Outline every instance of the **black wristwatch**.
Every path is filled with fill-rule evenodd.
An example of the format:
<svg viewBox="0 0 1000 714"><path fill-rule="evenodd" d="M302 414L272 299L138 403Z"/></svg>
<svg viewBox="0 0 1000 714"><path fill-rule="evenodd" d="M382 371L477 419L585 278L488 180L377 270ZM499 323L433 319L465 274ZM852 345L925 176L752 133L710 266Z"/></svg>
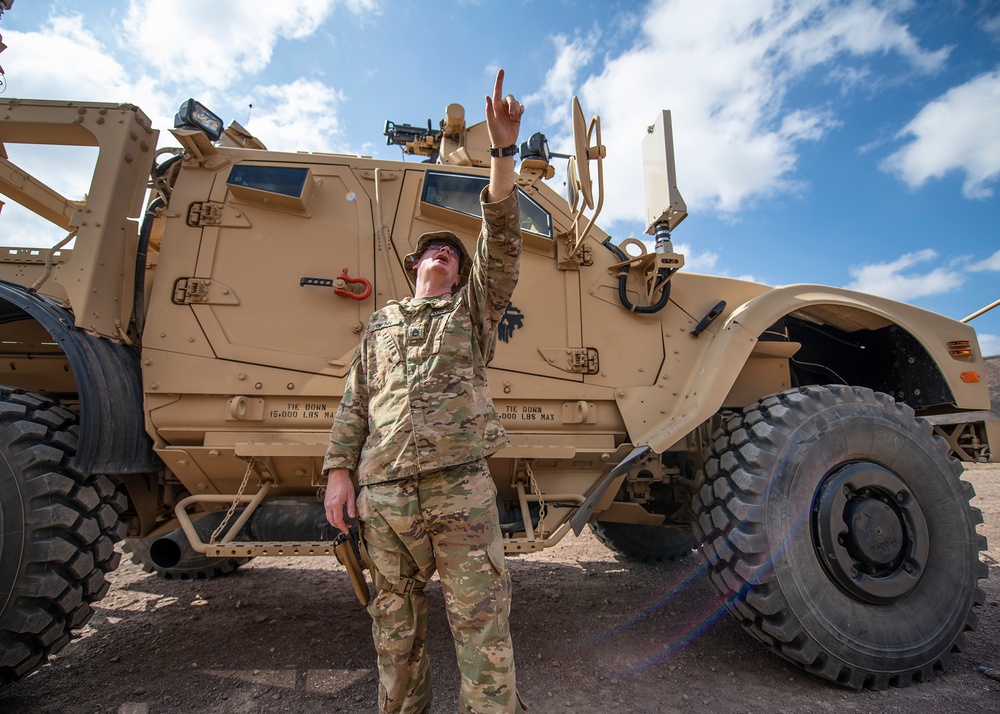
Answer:
<svg viewBox="0 0 1000 714"><path fill-rule="evenodd" d="M490 147L489 152L490 156L495 158L506 157L513 157L518 153L518 149L516 145L512 145L504 147Z"/></svg>

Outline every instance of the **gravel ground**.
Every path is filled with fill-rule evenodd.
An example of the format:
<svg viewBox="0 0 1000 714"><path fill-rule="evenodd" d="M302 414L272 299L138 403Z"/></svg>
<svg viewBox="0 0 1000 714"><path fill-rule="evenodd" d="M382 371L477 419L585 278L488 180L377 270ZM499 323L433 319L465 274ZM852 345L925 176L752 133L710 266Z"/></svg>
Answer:
<svg viewBox="0 0 1000 714"><path fill-rule="evenodd" d="M928 683L880 692L846 690L806 674L772 654L719 610L714 591L700 573L697 555L678 563L639 565L622 562L588 533L543 553L509 559L515 594L512 624L521 687L533 714L555 712L826 712L1000 712L1000 683L977 673L978 664L1000 668L1000 464L973 468L965 477L974 484L990 547L982 556L990 570L977 632L969 634L966 652L956 655L951 668ZM35 714L114 712L134 714L165 712L249 713L281 711L311 713L375 711L376 680L368 617L355 600L343 570L324 559L257 559L228 577L194 583L158 580L127 561L113 576L112 590L79 638L42 669L0 693L0 712ZM435 675L435 714L457 711L458 675L437 582L427 587L431 605L430 649Z"/></svg>

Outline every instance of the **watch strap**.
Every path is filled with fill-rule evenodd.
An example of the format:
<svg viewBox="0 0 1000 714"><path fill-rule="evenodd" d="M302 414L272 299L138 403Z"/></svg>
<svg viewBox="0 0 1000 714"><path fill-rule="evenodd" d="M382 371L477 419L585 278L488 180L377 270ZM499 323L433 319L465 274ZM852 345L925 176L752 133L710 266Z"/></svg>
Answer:
<svg viewBox="0 0 1000 714"><path fill-rule="evenodd" d="M490 147L489 152L490 156L495 158L506 157L510 157L514 156L518 153L518 149L516 145L511 145L504 147Z"/></svg>

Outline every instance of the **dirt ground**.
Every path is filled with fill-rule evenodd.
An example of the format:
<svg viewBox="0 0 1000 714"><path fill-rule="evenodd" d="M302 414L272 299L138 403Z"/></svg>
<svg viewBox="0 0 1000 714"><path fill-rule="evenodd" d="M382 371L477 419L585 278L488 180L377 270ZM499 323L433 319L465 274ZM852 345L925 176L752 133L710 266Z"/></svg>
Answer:
<svg viewBox="0 0 1000 714"><path fill-rule="evenodd" d="M835 712L1000 712L1000 683L978 673L978 664L1000 669L1000 464L968 471L986 522L980 529L991 542L983 557L991 569L977 632L969 634L967 651L955 656L952 668L929 683L877 693L846 690L801 672L768 651L722 612L694 554L680 563L637 565L620 561L588 533L541 554L509 558L514 586L513 628L520 686L533 714L556 712ZM160 581L126 560L113 577L112 589L80 637L37 672L0 693L0 712L31 714L114 712L129 714L196 711L217 714L284 711L321 714L375 710L376 679L368 616L356 602L343 570L324 559L257 559L228 577L198 582ZM431 604L430 647L435 679L435 714L457 711L458 673L437 583L427 586Z"/></svg>

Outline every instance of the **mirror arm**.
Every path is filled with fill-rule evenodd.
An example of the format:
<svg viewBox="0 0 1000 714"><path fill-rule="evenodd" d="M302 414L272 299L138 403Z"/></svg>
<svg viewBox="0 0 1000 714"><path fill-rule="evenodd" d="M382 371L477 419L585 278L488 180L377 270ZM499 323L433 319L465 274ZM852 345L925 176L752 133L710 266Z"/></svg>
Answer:
<svg viewBox="0 0 1000 714"><path fill-rule="evenodd" d="M586 201L581 201L578 212L574 210L574 218L571 231L573 244L568 252L567 259L573 259L580 250L586 237L593 226L603 207L604 193L603 160L606 153L602 143L600 120L600 116L593 116L587 133L588 155L588 161L597 160L597 184L598 198L593 213L589 219L584 230L579 231L580 221L586 206ZM591 145L590 141L592 136L596 139L596 157L591 159L589 155Z"/></svg>

